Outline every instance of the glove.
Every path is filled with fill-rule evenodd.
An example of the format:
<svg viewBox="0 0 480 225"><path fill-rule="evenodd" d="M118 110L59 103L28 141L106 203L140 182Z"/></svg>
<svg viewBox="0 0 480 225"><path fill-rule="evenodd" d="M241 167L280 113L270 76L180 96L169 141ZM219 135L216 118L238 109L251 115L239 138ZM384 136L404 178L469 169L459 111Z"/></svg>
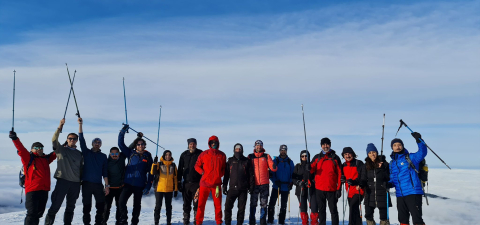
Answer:
<svg viewBox="0 0 480 225"><path fill-rule="evenodd" d="M379 155L378 157L380 161L381 162L387 161L386 160L386 159L385 155Z"/></svg>
<svg viewBox="0 0 480 225"><path fill-rule="evenodd" d="M295 184L296 185L299 187L302 187L304 183L303 181L299 180L297 180Z"/></svg>
<svg viewBox="0 0 480 225"><path fill-rule="evenodd" d="M226 195L228 194L227 186L226 188L224 185L223 190L223 194Z"/></svg>
<svg viewBox="0 0 480 225"><path fill-rule="evenodd" d="M353 186L357 186L358 185L358 181L356 180L348 179L347 181L348 185Z"/></svg>
<svg viewBox="0 0 480 225"><path fill-rule="evenodd" d="M289 190L292 190L293 186L293 185L292 181L289 185Z"/></svg>
<svg viewBox="0 0 480 225"><path fill-rule="evenodd" d="M343 174L341 177L341 183L345 183L346 182L346 178Z"/></svg>
<svg viewBox="0 0 480 225"><path fill-rule="evenodd" d="M144 137L143 136L143 134L144 133L141 132L137 133L137 137L140 138Z"/></svg>
<svg viewBox="0 0 480 225"><path fill-rule="evenodd" d="M279 180L275 181L275 185L278 187L281 187L281 181L277 181Z"/></svg>
<svg viewBox="0 0 480 225"><path fill-rule="evenodd" d="M128 131L129 127L129 125L128 124L124 124L124 127L123 125L122 131L126 131L124 132Z"/></svg>
<svg viewBox="0 0 480 225"><path fill-rule="evenodd" d="M149 194L150 188L146 189L148 188L145 188L142 193L144 194L142 195L148 195Z"/></svg>
<svg viewBox="0 0 480 225"><path fill-rule="evenodd" d="M11 130L9 134L9 138L11 138L13 140L17 140L18 138L16 132L12 131Z"/></svg>
<svg viewBox="0 0 480 225"><path fill-rule="evenodd" d="M339 198L341 197L341 190L337 190L336 193L336 197Z"/></svg>
<svg viewBox="0 0 480 225"><path fill-rule="evenodd" d="M179 192L183 192L183 185L179 180L178 185L178 190Z"/></svg>
<svg viewBox="0 0 480 225"><path fill-rule="evenodd" d="M178 191L174 191L174 197L176 198L178 195Z"/></svg>
<svg viewBox="0 0 480 225"><path fill-rule="evenodd" d="M154 161L153 163L157 163L158 162L158 158L159 157L155 156Z"/></svg>
<svg viewBox="0 0 480 225"><path fill-rule="evenodd" d="M417 143L421 143L422 142L421 139L421 134L417 132L414 132L410 134L415 138L415 139Z"/></svg>

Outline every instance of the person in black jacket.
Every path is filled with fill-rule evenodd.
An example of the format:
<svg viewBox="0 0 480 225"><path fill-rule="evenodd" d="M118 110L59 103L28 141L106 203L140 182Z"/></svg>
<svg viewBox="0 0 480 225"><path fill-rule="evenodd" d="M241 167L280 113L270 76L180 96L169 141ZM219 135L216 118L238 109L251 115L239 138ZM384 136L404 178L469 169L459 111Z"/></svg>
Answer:
<svg viewBox="0 0 480 225"><path fill-rule="evenodd" d="M302 150L300 154L301 163L296 164L294 170L292 177L292 180L296 187L295 194L297 197L300 204L300 213L302 221L302 225L309 225L308 218L308 206L309 204L313 214L314 213L318 212L318 208L316 203L315 188L313 182L313 175L308 171L307 157L309 161L310 155L306 150ZM309 196L307 192L307 188L311 195Z"/></svg>
<svg viewBox="0 0 480 225"><path fill-rule="evenodd" d="M364 205L365 203L365 217L367 221L367 225L372 225L376 224L373 218L375 208L378 208L380 213L380 225L388 225L390 224L387 217L387 192L386 185L390 179L389 165L386 161L384 155L378 156L378 151L373 143L368 144L366 149L368 157L365 160L365 165L367 177L367 182L365 198ZM388 207L392 207L390 196L388 196Z"/></svg>
<svg viewBox="0 0 480 225"><path fill-rule="evenodd" d="M121 193L124 185L123 180L124 180L125 166L125 161L126 157L120 151L117 147L111 147L108 160L108 167L109 187L110 191L108 195L105 196L105 206L103 214L103 220L102 224L106 225L108 221L112 204L115 198L116 214L116 221L120 221L119 198Z"/></svg>
<svg viewBox="0 0 480 225"><path fill-rule="evenodd" d="M364 164L362 161L356 159L357 156L351 147L345 147L342 152L342 157L346 160L343 164L343 173L345 177L346 183L345 188L347 191L347 198L349 205L349 225L362 225L362 220L359 209L364 193L363 189L366 185L366 176Z"/></svg>
<svg viewBox="0 0 480 225"><path fill-rule="evenodd" d="M192 207L192 200L193 201L194 218L194 224L197 224L195 219L197 214L198 200L196 203L194 200L195 195L200 186L199 185L200 180L201 176L195 169L195 165L197 161L198 157L203 151L197 148L197 142L195 138L191 138L187 140L188 145L188 149L181 154L179 162L177 178L180 183L179 190L182 194L184 203L183 204L183 219L184 225L189 225L190 221L190 214Z"/></svg>
<svg viewBox="0 0 480 225"><path fill-rule="evenodd" d="M234 156L229 158L226 165L225 173L223 181L223 193L227 195L225 203L225 225L231 225L232 217L232 209L236 199L238 199L237 225L241 225L243 224L248 193L252 193L255 185L253 165L252 167L250 160L243 155L243 147L240 143L234 144ZM227 185L229 188L227 191Z"/></svg>

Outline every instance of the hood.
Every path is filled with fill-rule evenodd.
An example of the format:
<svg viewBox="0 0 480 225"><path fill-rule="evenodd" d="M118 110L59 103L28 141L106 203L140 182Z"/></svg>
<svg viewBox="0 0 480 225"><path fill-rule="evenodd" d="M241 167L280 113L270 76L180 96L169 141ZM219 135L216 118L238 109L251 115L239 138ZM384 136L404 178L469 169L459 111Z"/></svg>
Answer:
<svg viewBox="0 0 480 225"><path fill-rule="evenodd" d="M164 165L168 165L167 166L172 164L174 160L172 156L172 159L170 161L166 161L163 157L163 155L160 159L160 163L161 161Z"/></svg>
<svg viewBox="0 0 480 225"><path fill-rule="evenodd" d="M239 144L241 143L236 143L233 148L233 152L235 153L235 148L238 144L240 146L242 154L243 152L243 145Z"/></svg>
<svg viewBox="0 0 480 225"><path fill-rule="evenodd" d="M309 151L308 153L307 150L302 150L300 153L300 162L303 163L302 158L301 159L302 154L307 153L307 157L309 162L311 162Z"/></svg>
<svg viewBox="0 0 480 225"><path fill-rule="evenodd" d="M216 141L218 144L218 150L220 145L218 137L214 135L210 137L208 141L208 146L211 150L212 149L210 145L210 144L212 141Z"/></svg>

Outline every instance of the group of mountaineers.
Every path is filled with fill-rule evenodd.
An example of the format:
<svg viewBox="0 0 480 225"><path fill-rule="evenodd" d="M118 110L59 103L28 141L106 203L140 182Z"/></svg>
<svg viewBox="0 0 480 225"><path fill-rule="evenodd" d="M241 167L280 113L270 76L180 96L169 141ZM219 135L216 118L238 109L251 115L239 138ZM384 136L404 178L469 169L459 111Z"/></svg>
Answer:
<svg viewBox="0 0 480 225"><path fill-rule="evenodd" d="M379 154L374 144L368 144L366 150L367 156L364 161L357 159L357 155L351 147L347 147L339 154L331 148L330 138L321 139L319 152L312 157L307 149L300 152L300 162L296 164L288 155L287 145L280 145L278 156L272 158L266 151L261 140L255 141L253 152L246 154L241 143L233 145L233 156L229 158L221 151L219 137L211 136L208 140L208 149L203 151L197 148L197 139L191 138L187 139L188 149L181 154L177 166L170 150L165 150L159 160L146 150L147 143L140 132L130 146L126 146L124 139L130 125L124 125L118 136L118 147L112 147L107 155L101 151L102 141L99 137L92 140L92 148L87 147L82 129L83 119L78 117L79 133L69 133L65 143L61 144L58 139L66 119L61 120L52 140L54 152L44 155L44 146L39 142L34 142L29 153L13 130L9 134L22 161L25 176L26 210L25 224L38 224L45 211L50 189L50 163L57 159L57 168L54 175L56 184L51 196L51 205L45 217L45 225L52 225L63 202L66 198L66 206L63 218L64 224L72 224L75 205L81 190L83 207L83 224L91 224L92 195L95 200L96 215L93 219L96 225L107 224L114 199L116 208L115 219L118 225L128 224L128 201L133 194L133 207L130 224L139 224L142 198L153 190L155 196L154 223L159 224L162 205L166 207L166 222L170 225L172 220L172 200L181 191L183 199L183 224L190 225L193 205L193 222L197 225L203 224L206 204L210 194L213 200L216 224L232 225L232 209L236 200L238 207L235 223L244 224L245 211L249 212L248 225L255 225L258 200L260 203L260 225L274 224L275 205L280 204L277 224L285 224L287 208L293 186L299 203L302 225L325 225L327 220L326 211L328 205L332 225L337 225L341 222L337 203L342 196L347 198L349 208L348 224L355 225L362 224L362 203L365 210L365 217L368 225L376 224L373 218L375 208L379 209L380 225L389 224L388 207L392 207L389 189L395 188L399 223L409 225L410 215L414 224L424 224L422 217L422 183L416 172L427 153L427 148L418 132L411 133L418 145L418 152L410 153L404 146L401 139L391 140L391 161L387 162L385 156ZM226 195L224 215L222 209L222 195ZM247 211L246 204L250 195L250 207ZM80 139L80 150L76 144Z"/></svg>

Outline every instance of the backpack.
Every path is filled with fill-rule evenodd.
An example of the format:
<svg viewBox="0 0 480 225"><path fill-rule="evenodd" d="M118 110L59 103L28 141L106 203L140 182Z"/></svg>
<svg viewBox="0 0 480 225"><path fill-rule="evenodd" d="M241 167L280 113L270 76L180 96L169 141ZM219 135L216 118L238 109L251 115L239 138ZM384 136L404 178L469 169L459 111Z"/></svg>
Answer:
<svg viewBox="0 0 480 225"><path fill-rule="evenodd" d="M424 158L419 164L419 170L416 169L408 154L407 153L405 157L408 163L410 168L414 169L422 183L422 184L424 187L426 183L427 185L428 179L428 164L427 166L426 161Z"/></svg>
<svg viewBox="0 0 480 225"><path fill-rule="evenodd" d="M21 188L25 188L25 175L24 166L22 166L20 171L19 174L19 184ZM31 151L30 154L30 159L28 164L27 165L27 172L32 163L34 164L34 168L35 168L35 164L34 160L35 156Z"/></svg>

